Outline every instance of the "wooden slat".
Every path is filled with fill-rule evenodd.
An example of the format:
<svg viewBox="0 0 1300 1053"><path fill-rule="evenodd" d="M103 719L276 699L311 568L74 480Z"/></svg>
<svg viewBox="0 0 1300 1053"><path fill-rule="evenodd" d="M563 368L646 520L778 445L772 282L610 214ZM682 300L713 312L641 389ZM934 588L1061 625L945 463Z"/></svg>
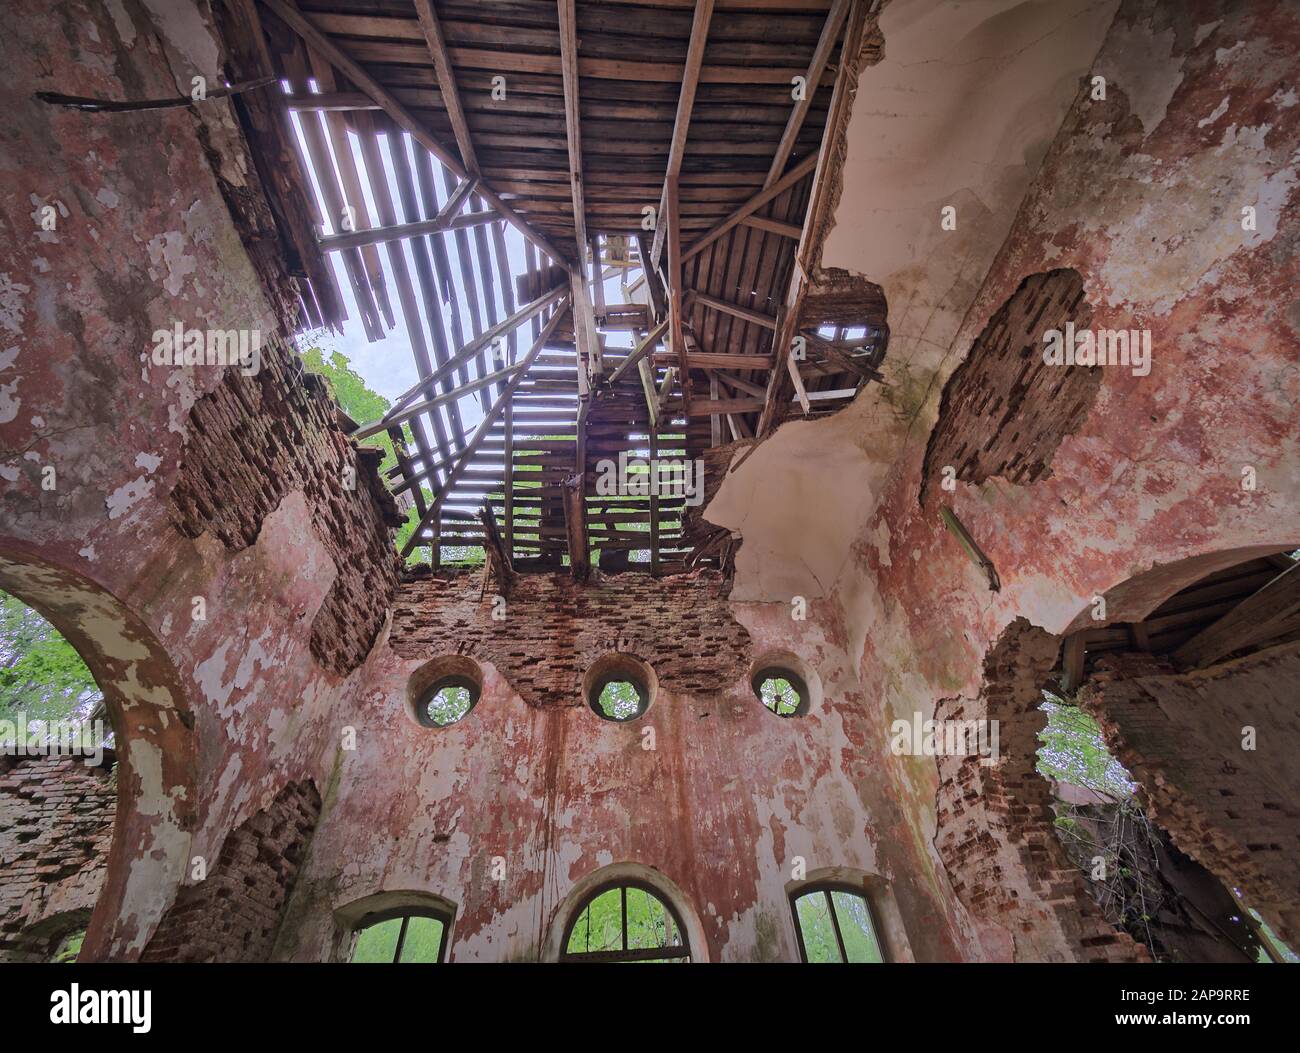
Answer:
<svg viewBox="0 0 1300 1053"><path fill-rule="evenodd" d="M314 26L289 0L259 0L264 4L375 101L392 119L460 178L468 178L468 172L454 156L383 86ZM553 258L564 258L550 241L538 233L488 187L480 189L484 198L528 239Z"/></svg>
<svg viewBox="0 0 1300 1053"><path fill-rule="evenodd" d="M472 175L478 173L478 164L466 119L457 88L450 58L439 20L431 0L413 0L418 20L432 56L444 105L451 124L466 172Z"/></svg>

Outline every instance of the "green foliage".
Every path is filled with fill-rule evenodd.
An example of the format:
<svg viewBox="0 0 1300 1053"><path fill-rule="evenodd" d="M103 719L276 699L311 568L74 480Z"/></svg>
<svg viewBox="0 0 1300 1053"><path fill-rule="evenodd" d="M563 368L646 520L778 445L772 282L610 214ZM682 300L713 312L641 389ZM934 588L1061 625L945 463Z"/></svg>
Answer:
<svg viewBox="0 0 1300 1053"><path fill-rule="evenodd" d="M352 369L349 359L341 352L334 350L327 358L322 348L314 346L301 351L301 355L306 369L325 378L336 400L345 413L361 426L380 420L390 407L389 401L369 388L362 377ZM386 452L380 471L385 471L396 464L396 454L391 440L386 433L381 432L363 441L362 445L374 446ZM404 434L410 442L409 431L404 427Z"/></svg>
<svg viewBox="0 0 1300 1053"><path fill-rule="evenodd" d="M764 705L773 712L783 716L793 715L797 710L800 702L797 690L787 679L779 677L767 677L760 685L760 696Z"/></svg>
<svg viewBox="0 0 1300 1053"><path fill-rule="evenodd" d="M796 910L808 963L840 963L842 959L834 928L837 921L848 963L881 963L883 957L873 929L867 904L862 896L843 890L834 890L830 892L831 906L828 906L825 891L819 890L805 894L796 900ZM834 921L830 913L832 905L835 913Z"/></svg>
<svg viewBox="0 0 1300 1053"><path fill-rule="evenodd" d="M627 720L639 714L642 704L641 697L635 685L628 681L611 681L602 688L597 703L605 716L613 720Z"/></svg>
<svg viewBox="0 0 1300 1053"><path fill-rule="evenodd" d="M1129 774L1107 749L1096 721L1081 709L1044 690L1045 700L1040 708L1048 715L1048 724L1038 736L1043 744L1038 751L1037 770L1048 778L1093 790L1118 800L1129 799L1137 787Z"/></svg>
<svg viewBox="0 0 1300 1053"><path fill-rule="evenodd" d="M56 629L38 613L7 593L0 592L0 719L14 720L21 711L29 721L88 717L102 697L93 677L78 653Z"/></svg>
<svg viewBox="0 0 1300 1053"><path fill-rule="evenodd" d="M438 690L427 703L427 712L435 724L443 726L457 722L464 717L471 707L471 693L467 688L459 686L448 686Z"/></svg>
<svg viewBox="0 0 1300 1053"><path fill-rule="evenodd" d="M355 963L394 963L403 922L406 921L406 934L402 941L400 963L435 963L439 961L439 953L445 924L439 919L423 916L411 916L405 919L398 917L369 926L359 933L351 961Z"/></svg>
<svg viewBox="0 0 1300 1053"><path fill-rule="evenodd" d="M664 905L658 898L640 888L630 887L626 889L627 925L627 947L622 945L623 888L613 888L596 897L583 910L574 923L565 953L574 954L627 950L641 950L682 946L682 936ZM663 961L674 961L680 959L659 959Z"/></svg>

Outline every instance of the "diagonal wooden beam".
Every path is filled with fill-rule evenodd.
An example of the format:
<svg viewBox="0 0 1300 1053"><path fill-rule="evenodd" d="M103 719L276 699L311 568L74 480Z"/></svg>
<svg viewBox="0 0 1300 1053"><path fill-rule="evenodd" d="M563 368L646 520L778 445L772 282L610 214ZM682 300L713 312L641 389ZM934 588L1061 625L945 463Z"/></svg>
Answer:
<svg viewBox="0 0 1300 1053"><path fill-rule="evenodd" d="M843 48L844 58L838 70L819 149L800 164L812 164L815 168L808 206L788 288L777 316L778 321L773 343L775 367L770 375L766 399L755 434L761 441L776 427L786 400L787 363L808 290L806 273L808 255L813 238L829 199L826 185L835 162L831 156L834 142L847 122L857 83L857 64L853 57L859 54L867 20L866 0L852 0Z"/></svg>
<svg viewBox="0 0 1300 1053"><path fill-rule="evenodd" d="M801 161L773 185L753 196L725 219L709 230L683 251L683 261L688 260L742 222L754 212L778 196L816 168L818 155L811 155Z"/></svg>
<svg viewBox="0 0 1300 1053"><path fill-rule="evenodd" d="M495 371L485 374L436 397L409 405L382 421L364 427L351 435L355 440L360 441L387 428L388 426L400 424L423 413L432 412L444 405L497 383L508 380L520 367L516 365L509 365Z"/></svg>
<svg viewBox="0 0 1300 1053"><path fill-rule="evenodd" d="M1300 562L1297 562L1177 648L1171 655L1174 664L1182 670L1203 668L1236 651L1272 640L1300 629Z"/></svg>
<svg viewBox="0 0 1300 1053"><path fill-rule="evenodd" d="M428 150L459 178L466 179L470 174L454 154L445 148L403 104L343 51L288 0L259 0L373 100L405 131ZM526 238L554 259L565 259L564 255L547 239L538 233L487 185L481 183L478 193Z"/></svg>
<svg viewBox="0 0 1300 1053"><path fill-rule="evenodd" d="M781 176L793 150L799 133L817 92L825 68L837 40L849 6L849 0L834 0L825 22L807 72L803 98L796 101L787 122L764 184L765 189L775 183Z"/></svg>
<svg viewBox="0 0 1300 1053"><path fill-rule="evenodd" d="M776 329L776 319L772 316L691 289L687 296L688 301L694 301L703 306L713 309L773 331Z"/></svg>
<svg viewBox="0 0 1300 1053"><path fill-rule="evenodd" d="M663 187L656 222L650 257L652 266L658 266L666 235L662 218L669 205L669 181L675 182L680 174L698 84L715 0L696 0L690 39L687 52Z"/></svg>
<svg viewBox="0 0 1300 1053"><path fill-rule="evenodd" d="M437 518L443 505L456 482L468 467L478 449L513 396L515 391L545 346L569 304L566 296L557 306L509 382L488 411L461 453L460 458L448 473L443 485L411 534L401 553L404 558L420 543L420 536L431 521Z"/></svg>
<svg viewBox="0 0 1300 1053"><path fill-rule="evenodd" d="M668 245L668 288L670 336L671 347L677 356L684 410L689 416L692 390L683 326L682 281L680 242L680 228L678 220L679 196L677 176L671 176L667 183L668 197L667 241Z"/></svg>
<svg viewBox="0 0 1300 1053"><path fill-rule="evenodd" d="M536 315L565 294L564 286L558 286L518 310L463 346L459 351L429 375L403 393L394 403L386 415L385 424L422 392L427 392L446 375L467 363L480 351L499 337L513 330L521 323Z"/></svg>
<svg viewBox="0 0 1300 1053"><path fill-rule="evenodd" d="M465 168L470 174L478 174L479 168L468 126L457 88L451 61L438 17L431 0L414 0L415 9L433 60L439 88Z"/></svg>
<svg viewBox="0 0 1300 1053"><path fill-rule="evenodd" d="M581 116L579 104L579 82L577 49L575 0L557 0L558 6L561 62L569 169L569 173L578 261L584 260L588 241L585 218L585 200L581 140Z"/></svg>
<svg viewBox="0 0 1300 1053"><path fill-rule="evenodd" d="M611 386L617 384L622 377L631 370L637 367L639 362L649 354L662 338L668 327L668 322L666 318L655 326L611 375L609 379Z"/></svg>
<svg viewBox="0 0 1300 1053"><path fill-rule="evenodd" d="M480 210L454 216L441 214L433 219L400 224L389 227L379 227L320 237L317 242L324 251L335 251L457 230L501 221L500 215L492 210ZM469 185L462 181L461 186Z"/></svg>

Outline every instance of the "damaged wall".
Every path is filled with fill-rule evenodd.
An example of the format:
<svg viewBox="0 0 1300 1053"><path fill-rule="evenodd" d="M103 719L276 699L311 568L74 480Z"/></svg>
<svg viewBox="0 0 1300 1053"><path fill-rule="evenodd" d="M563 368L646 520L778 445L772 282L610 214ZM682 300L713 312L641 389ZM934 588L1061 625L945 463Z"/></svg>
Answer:
<svg viewBox="0 0 1300 1053"><path fill-rule="evenodd" d="M680 891L686 908L697 916L706 945L691 947L696 960L798 960L786 888L802 856L807 872L840 867L846 875L879 875L889 897L876 905L903 958L956 959L956 937L937 919L946 916L876 748L844 647L810 622L795 625L760 606L726 609L725 584L709 573L658 579L628 573L578 587L564 575L521 577L496 621L492 594L480 599L481 575L443 572L440 580L416 580L402 586L391 634L376 651L389 656L348 719L357 728L356 750L340 750L335 779L275 953L292 960L319 960L333 953L335 913L382 891L435 893L458 905L451 954L455 961L535 960L553 953L566 899L605 867L629 862L654 869ZM602 720L586 706L579 687L587 662L624 645L651 665L659 684L647 714L625 725ZM430 660L459 651L482 666L482 696L465 719L442 729L417 725L406 686ZM775 654L792 655L815 674L823 697L807 717L782 719L764 708L749 684L751 666Z"/></svg>
<svg viewBox="0 0 1300 1053"><path fill-rule="evenodd" d="M85 928L102 889L111 841L117 793L112 771L114 759L110 750L100 766L87 765L82 758L56 757L0 758L0 910L0 961L47 961L67 933Z"/></svg>
<svg viewBox="0 0 1300 1053"><path fill-rule="evenodd" d="M325 744L337 741L333 710L378 628L396 577L371 459L356 461L322 400L275 359L251 386L222 366L156 364L156 331L233 332L261 341L266 358L289 320L289 279L252 264L240 238L257 233L259 221L230 213L227 200L257 200L261 192L239 128L226 101L128 113L88 113L36 101L34 89L113 99L188 96L193 75L220 83L220 57L205 6L66 2L55 5L21 2L12 10L0 54L8 73L0 90L0 218L5 234L0 251L0 586L41 610L78 648L107 696L120 750L118 830L103 899L82 958L137 958L200 856L211 869L231 831L268 806L289 782L324 781ZM234 547L221 536L226 525L193 510L227 510L246 530ZM357 473L354 489L342 477L345 464Z"/></svg>
<svg viewBox="0 0 1300 1053"><path fill-rule="evenodd" d="M706 518L745 535L737 562L736 597L788 603L794 595L829 595L842 613L848 651L857 655L866 705L878 707L877 735L896 717L931 716L939 699L978 699L984 659L1006 626L1020 616L1054 634L1090 614L1093 596L1116 594L1105 620L1136 620L1187 581L1125 594L1120 585L1154 567L1212 553L1280 551L1300 544L1300 434L1295 411L1300 364L1296 188L1300 111L1293 77L1300 18L1288 6L1128 1L1105 33L1107 5L962 5L965 18L933 26L939 6L889 4L881 17L886 59L862 72L860 99L850 126L845 196L821 261L880 284L891 307L886 386L869 385L851 406L827 421L787 423L725 483ZM920 496L923 460L945 385L991 319L1029 276L1064 268L1080 274L1094 329L1151 331L1151 372L1107 365L1087 414L1056 446L1048 475L1021 486L1000 475ZM995 161L974 195L933 184L960 169L940 161L955 150L941 125L904 125L913 109L962 119L954 134ZM921 756L897 762L924 841L934 838L935 761ZM941 504L949 504L994 565L1002 584L997 593L939 519ZM972 934L967 954L998 958L1014 953L1007 933ZM941 206L957 205L956 230L942 229ZM975 91L963 78L982 74L993 84ZM1105 99L1093 99L1093 76L1105 77ZM1247 465L1258 482L1254 491L1241 486ZM925 79L907 94L906 77Z"/></svg>
<svg viewBox="0 0 1300 1053"><path fill-rule="evenodd" d="M1300 648L1285 645L1181 675L1163 658L1142 654L1108 654L1081 696L1084 706L1099 720L1109 748L1141 784L1150 813L1182 851L1196 859L1228 886L1244 889L1249 904L1277 922L1281 937L1293 946L1300 937L1300 873L1296 865L1300 831L1300 787L1295 764L1300 728L1295 706L1300 678Z"/></svg>

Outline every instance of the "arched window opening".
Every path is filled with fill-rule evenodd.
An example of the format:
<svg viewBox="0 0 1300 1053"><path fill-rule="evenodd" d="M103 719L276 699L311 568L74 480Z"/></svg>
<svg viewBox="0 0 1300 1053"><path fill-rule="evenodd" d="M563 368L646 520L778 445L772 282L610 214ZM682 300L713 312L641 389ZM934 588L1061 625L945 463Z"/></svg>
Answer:
<svg viewBox="0 0 1300 1053"><path fill-rule="evenodd" d="M440 963L445 960L446 940L450 919L438 911L421 908L399 908L365 916L356 930L356 939L350 961L356 963Z"/></svg>
<svg viewBox="0 0 1300 1053"><path fill-rule="evenodd" d="M823 884L799 889L790 896L802 962L807 963L880 963L885 960L867 899L860 890L847 885Z"/></svg>
<svg viewBox="0 0 1300 1053"><path fill-rule="evenodd" d="M562 957L564 961L669 963L690 961L690 950L682 922L672 905L650 886L636 881L598 887L583 900L567 930Z"/></svg>

